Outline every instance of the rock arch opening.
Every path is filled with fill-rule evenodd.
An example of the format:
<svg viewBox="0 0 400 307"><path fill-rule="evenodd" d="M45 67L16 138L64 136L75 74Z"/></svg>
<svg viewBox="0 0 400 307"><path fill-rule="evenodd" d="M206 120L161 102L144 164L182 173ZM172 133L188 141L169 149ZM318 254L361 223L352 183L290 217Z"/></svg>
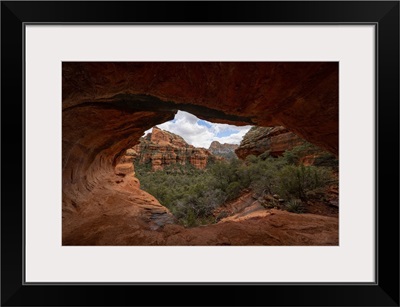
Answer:
<svg viewBox="0 0 400 307"><path fill-rule="evenodd" d="M204 245L199 237L190 243L173 234L177 229L164 232L151 233L146 230L154 214L169 216L153 197L139 189L135 177L128 175L128 170L123 168L126 149L133 147L146 130L173 118L178 109L190 112L203 119L215 122L265 126L283 125L312 143L319 145L337 155L338 149L338 63L329 62L301 63L246 63L242 62L190 63L181 62L133 63L110 63L68 62L63 64L62 146L63 188L63 244L68 245L180 245ZM337 223L329 224L334 228ZM316 240L312 244L322 243Z"/></svg>
<svg viewBox="0 0 400 307"><path fill-rule="evenodd" d="M126 151L123 167L128 170L134 164L135 177L140 180L140 188L153 196L175 216L175 222L186 227L193 227L229 221L235 221L264 216L271 213L270 209L284 210L299 213L318 213L324 215L337 215L337 208L329 208L332 204L337 203L337 195L330 193L332 189L337 190L337 180L338 162L335 156L307 142L281 126L272 127L240 126L217 124L202 120L187 112L179 111L173 120L154 127L146 132L137 145ZM174 221L158 214L153 217L153 222L159 222L152 228L164 227L163 223Z"/></svg>
<svg viewBox="0 0 400 307"><path fill-rule="evenodd" d="M233 189L233 185L228 189L229 184L233 182L233 178L222 178L225 172L218 171L217 167L231 169L233 165L238 165L235 149L239 147L240 142L251 126L238 126L223 124L217 124L202 120L187 112L178 111L173 120L154 127L146 132L137 145L127 150L125 160L131 160L134 165L135 175L139 180L141 189L156 197L159 202L170 210L180 225L193 226L215 223L217 219L214 215L215 209L238 194L240 185Z"/></svg>

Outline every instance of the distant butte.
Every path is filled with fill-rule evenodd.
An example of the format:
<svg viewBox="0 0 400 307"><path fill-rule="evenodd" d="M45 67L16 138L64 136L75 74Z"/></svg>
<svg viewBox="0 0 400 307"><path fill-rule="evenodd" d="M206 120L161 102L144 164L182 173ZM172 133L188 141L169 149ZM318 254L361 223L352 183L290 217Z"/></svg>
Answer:
<svg viewBox="0 0 400 307"><path fill-rule="evenodd" d="M162 170L167 166L180 165L191 165L198 169L204 169L210 160L213 161L219 159L208 150L204 148L198 148L188 144L181 136L162 130L157 127L153 127L152 132L141 138L139 143L127 151L127 154L132 155L134 160L135 161L140 164L150 164L153 171Z"/></svg>

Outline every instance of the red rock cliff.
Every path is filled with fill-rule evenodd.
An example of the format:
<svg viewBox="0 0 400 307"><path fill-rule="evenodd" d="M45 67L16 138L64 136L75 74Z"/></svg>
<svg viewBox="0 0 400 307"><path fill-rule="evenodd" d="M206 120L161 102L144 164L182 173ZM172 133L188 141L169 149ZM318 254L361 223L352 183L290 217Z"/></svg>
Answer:
<svg viewBox="0 0 400 307"><path fill-rule="evenodd" d="M303 144L305 141L292 132L281 126L275 127L252 127L244 137L239 147L235 151L236 155L241 159L245 159L249 155L253 155L257 156L267 151L273 156L277 157L283 154L287 150L289 150L296 146Z"/></svg>
<svg viewBox="0 0 400 307"><path fill-rule="evenodd" d="M210 145L209 147L209 151L213 154L228 159L237 158L236 154L235 153L235 149L237 149L239 145L235 144L230 144L226 143L222 144L217 141L213 141Z"/></svg>
<svg viewBox="0 0 400 307"><path fill-rule="evenodd" d="M177 164L184 165L190 164L199 169L204 169L207 165L208 161L215 159L208 150L201 148L197 148L185 142L183 138L170 132L162 130L157 127L153 127L152 132L140 139L140 143L134 146L129 152L138 163L142 164L146 164L150 163L153 171L162 170L164 167Z"/></svg>

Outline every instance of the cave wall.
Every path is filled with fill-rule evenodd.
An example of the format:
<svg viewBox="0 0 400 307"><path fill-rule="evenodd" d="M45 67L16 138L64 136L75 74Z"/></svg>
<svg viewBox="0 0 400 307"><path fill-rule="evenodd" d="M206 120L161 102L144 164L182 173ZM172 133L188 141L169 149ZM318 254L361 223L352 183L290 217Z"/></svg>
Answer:
<svg viewBox="0 0 400 307"><path fill-rule="evenodd" d="M294 62L286 63L223 62L219 63L208 62L190 63L154 62L150 63L64 62L62 66L62 120L63 226L68 224L69 216L80 211L83 205L88 206L97 200L92 190L100 187L111 192L115 190L115 182L119 179L114 168L126 149L136 144L145 130L173 118L178 109L190 112L203 119L224 123L233 123L237 125L284 126L305 139L337 155L338 151L338 63L331 62L299 63Z"/></svg>

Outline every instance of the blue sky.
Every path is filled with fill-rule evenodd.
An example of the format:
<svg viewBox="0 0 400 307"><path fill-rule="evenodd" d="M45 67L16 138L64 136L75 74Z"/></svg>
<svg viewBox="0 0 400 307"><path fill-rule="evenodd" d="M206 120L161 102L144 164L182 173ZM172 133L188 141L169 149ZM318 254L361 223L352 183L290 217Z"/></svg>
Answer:
<svg viewBox="0 0 400 307"><path fill-rule="evenodd" d="M174 120L166 122L157 126L161 129L177 134L184 138L186 142L194 146L208 148L212 141L219 141L220 143L239 144L243 137L252 126L236 126L225 124L217 124L202 120L191 114L183 111L178 111L174 119ZM149 129L146 134L151 131Z"/></svg>

